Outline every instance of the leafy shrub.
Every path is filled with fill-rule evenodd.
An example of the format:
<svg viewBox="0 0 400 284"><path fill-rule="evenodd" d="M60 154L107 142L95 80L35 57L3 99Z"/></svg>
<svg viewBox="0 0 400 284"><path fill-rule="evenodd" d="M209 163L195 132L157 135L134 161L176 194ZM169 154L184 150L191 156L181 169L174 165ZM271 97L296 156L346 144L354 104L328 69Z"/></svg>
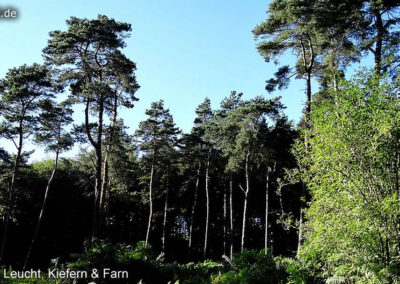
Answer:
<svg viewBox="0 0 400 284"><path fill-rule="evenodd" d="M269 251L266 255L263 250L259 252L251 250L247 250L234 256L232 263L232 270L224 274L216 276L213 280L213 283L223 284L227 283L231 284L254 283L286 283L285 281L287 274L284 268L279 267Z"/></svg>
<svg viewBox="0 0 400 284"><path fill-rule="evenodd" d="M94 268L101 271L104 268L108 268L112 270L128 271L129 276L128 283L136 283L143 279L143 283L166 283L167 279L163 277L156 263L156 255L153 251L150 246L145 246L143 242L139 242L135 247L129 245L119 244L114 244L98 239L92 248L87 248L86 250L75 262L67 264L67 268L78 270L84 270L89 272ZM108 279L106 280L98 279L96 283L126 283L128 279L112 280Z"/></svg>
<svg viewBox="0 0 400 284"><path fill-rule="evenodd" d="M211 282L212 276L217 275L222 272L228 271L228 267L222 264L211 261L206 261L202 263L195 263L191 262L186 264L179 264L175 263L163 264L159 264L159 268L163 275L167 275L171 281L178 281L183 284L206 284Z"/></svg>
<svg viewBox="0 0 400 284"><path fill-rule="evenodd" d="M286 257L279 256L275 258L275 260L278 270L283 270L286 272L285 279L285 283L292 284L318 283L319 283L314 273L310 270L310 265L298 260Z"/></svg>
<svg viewBox="0 0 400 284"><path fill-rule="evenodd" d="M71 269L91 271L94 268L98 269L109 268L112 270L126 270L129 274L129 283L138 283L140 280L142 284L163 283L198 284L206 284L211 283L211 277L219 273L227 271L229 269L222 264L211 261L206 261L202 263L189 263L185 264L171 263L163 263L163 259L162 255L157 256L150 246L145 246L144 242L137 243L135 247L129 245L117 244L113 244L99 239L92 248L87 248L84 254L80 255L75 262L67 264L67 267ZM98 283L109 283L112 282L108 279ZM126 284L126 279L119 281ZM113 283L119 283L116 279Z"/></svg>

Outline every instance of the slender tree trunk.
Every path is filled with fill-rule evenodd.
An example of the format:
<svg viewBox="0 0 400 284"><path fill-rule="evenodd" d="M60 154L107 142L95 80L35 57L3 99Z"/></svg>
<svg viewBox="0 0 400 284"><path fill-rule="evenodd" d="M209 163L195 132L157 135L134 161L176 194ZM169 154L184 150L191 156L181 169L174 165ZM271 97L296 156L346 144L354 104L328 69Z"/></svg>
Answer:
<svg viewBox="0 0 400 284"><path fill-rule="evenodd" d="M226 255L226 248L227 230L227 191L225 187L224 188L223 206L223 255Z"/></svg>
<svg viewBox="0 0 400 284"><path fill-rule="evenodd" d="M379 10L378 9L375 13L376 20L377 32L376 43L374 55L375 63L374 67L375 73L375 74L379 75L381 73L382 69L382 52L383 38L384 28L381 14Z"/></svg>
<svg viewBox="0 0 400 284"><path fill-rule="evenodd" d="M4 254L7 242L9 224L9 220L13 210L15 195L15 184L21 158L22 149L23 141L22 125L22 121L20 121L19 130L19 140L17 149L17 153L13 169L13 172L11 181L10 185L9 194L8 205L5 211L3 230L3 236L0 253L0 263L2 263L3 262Z"/></svg>
<svg viewBox="0 0 400 284"><path fill-rule="evenodd" d="M169 174L170 170L168 165L167 177L166 188L166 189L164 205L164 211L163 222L162 241L162 252L166 253L165 252L166 236L167 215L168 207L169 183Z"/></svg>
<svg viewBox="0 0 400 284"><path fill-rule="evenodd" d="M195 210L197 203L198 192L200 175L201 165L200 161L198 164L198 166L196 180L195 186L194 199L191 212L190 224L189 231L188 250L188 254L190 260L191 257L192 246L193 230L194 222Z"/></svg>
<svg viewBox="0 0 400 284"><path fill-rule="evenodd" d="M47 204L49 191L51 187L56 171L57 171L59 154L59 149L57 149L54 161L54 167L50 177L47 184L43 201L37 224L34 233L28 252L25 261L23 268L25 270L31 254L33 248L36 242L41 226L45 209Z"/></svg>
<svg viewBox="0 0 400 284"><path fill-rule="evenodd" d="M268 245L268 223L269 205L269 185L270 173L269 169L267 169L266 180L266 184L265 209L265 255L267 255Z"/></svg>
<svg viewBox="0 0 400 284"><path fill-rule="evenodd" d="M308 65L305 69L306 69L306 93L307 97L306 114L306 127L310 127L311 102L312 98L311 79L311 73L314 61L314 56L312 47L310 39L308 42L310 53L310 59ZM298 246L297 251L299 252L300 247L302 243L303 235L303 229L302 231L304 219L303 217L304 213L304 209L305 203L301 200L305 199L306 190L305 189L305 185L302 181L302 191L300 199L301 199L300 204L300 217L299 221L298 240ZM308 144L307 137L305 137L306 150L307 152ZM305 67L306 65L305 60L303 59Z"/></svg>
<svg viewBox="0 0 400 284"><path fill-rule="evenodd" d="M168 206L168 190L166 193L164 204L164 210L163 223L162 240L162 252L166 253L165 252L166 236L167 214Z"/></svg>
<svg viewBox="0 0 400 284"><path fill-rule="evenodd" d="M306 93L307 97L306 114L306 123L309 124L309 118L311 111L312 89L311 91L311 71L308 71L306 77Z"/></svg>
<svg viewBox="0 0 400 284"><path fill-rule="evenodd" d="M103 168L103 174L101 188L100 196L99 201L99 207L102 212L104 206L106 189L108 184L108 173L109 167L108 162L108 158L110 147L111 146L107 145L106 150L104 155Z"/></svg>
<svg viewBox="0 0 400 284"><path fill-rule="evenodd" d="M249 175L249 168L248 170L249 163L249 159L250 153L247 153L246 157L245 166L246 189L244 192L245 196L244 196L243 215L242 226L241 245L241 251L243 252L245 245L245 238L246 226L247 210L248 194L250 190Z"/></svg>
<svg viewBox="0 0 400 284"><path fill-rule="evenodd" d="M102 160L101 141L101 137L100 132L98 135L97 145L98 145L95 150L97 159L96 160L96 178L95 187L93 215L92 234L92 243L98 237L99 221L100 212L99 207L99 198L101 190L102 182ZM100 124L100 120L102 124L102 118L100 119L99 117L99 122ZM99 133L101 130L101 127L99 126Z"/></svg>
<svg viewBox="0 0 400 284"><path fill-rule="evenodd" d="M303 198L305 198L305 185L303 181L302 183L302 190L300 204L300 214L299 219L298 238L298 242L297 251L297 255L299 255L300 249L302 244L303 236L303 232L304 214L304 205Z"/></svg>
<svg viewBox="0 0 400 284"><path fill-rule="evenodd" d="M106 235L110 235L110 223L108 222L110 215L110 201L109 203L111 185L111 179L108 179L108 184L106 188L106 193L105 198L106 202L104 203L105 211L105 220L107 220L105 223L105 229Z"/></svg>
<svg viewBox="0 0 400 284"><path fill-rule="evenodd" d="M108 170L109 172L108 158L110 147L111 146L107 145L106 150L104 154L104 159L102 167L103 172L99 200L99 223L98 228L99 226L99 231L104 233L103 226L105 222L105 210L104 212L105 194L107 189L108 181Z"/></svg>
<svg viewBox="0 0 400 284"><path fill-rule="evenodd" d="M99 106L99 112L98 127L97 140L96 157L97 155L96 172L96 178L95 203L96 219L94 223L93 238L97 238L98 236L98 227L100 214L101 210L99 206L100 202L99 198L102 188L102 151L101 147L102 143L103 121L103 99L101 95Z"/></svg>
<svg viewBox="0 0 400 284"><path fill-rule="evenodd" d="M90 102L89 98L86 98L85 113L85 125L86 133L90 142L95 149L96 157L96 163L95 167L96 171L95 183L94 200L93 212L92 225L92 244L98 236L98 227L99 199L99 195L101 191L102 175L102 154L101 147L102 143L103 125L104 99L101 93L99 98L98 121L98 125L96 141L94 140L90 131L89 124L89 110Z"/></svg>
<svg viewBox="0 0 400 284"><path fill-rule="evenodd" d="M206 166L205 179L205 183L206 203L206 216L205 235L204 242L203 255L204 260L206 257L208 241L208 237L209 219L209 170L210 156L211 148L208 153Z"/></svg>
<svg viewBox="0 0 400 284"><path fill-rule="evenodd" d="M232 259L233 253L234 234L233 219L233 185L232 174L230 177L230 190L229 194L230 204L230 259Z"/></svg>
<svg viewBox="0 0 400 284"><path fill-rule="evenodd" d="M241 244L241 252L243 252L245 244L245 237L246 225L246 221L247 215L246 217L247 211L248 194L246 192L244 198L243 214L242 227Z"/></svg>
<svg viewBox="0 0 400 284"><path fill-rule="evenodd" d="M335 94L334 101L335 99L335 104L338 105L338 84L337 80L338 74L337 76L337 72L335 69L333 76L333 89Z"/></svg>
<svg viewBox="0 0 400 284"><path fill-rule="evenodd" d="M106 197L107 187L109 184L109 166L108 159L112 146L115 141L115 129L117 121L118 109L118 95L115 91L113 106L113 115L110 126L110 135L108 143L106 147L103 164L103 175L99 203L99 210L100 228L101 230L105 220L105 209Z"/></svg>
<svg viewBox="0 0 400 284"><path fill-rule="evenodd" d="M153 204L152 195L153 187L154 169L154 161L151 167L150 179L149 188L149 213L147 230L146 234L145 247L147 247L148 246L149 238L151 227L152 218L153 214Z"/></svg>

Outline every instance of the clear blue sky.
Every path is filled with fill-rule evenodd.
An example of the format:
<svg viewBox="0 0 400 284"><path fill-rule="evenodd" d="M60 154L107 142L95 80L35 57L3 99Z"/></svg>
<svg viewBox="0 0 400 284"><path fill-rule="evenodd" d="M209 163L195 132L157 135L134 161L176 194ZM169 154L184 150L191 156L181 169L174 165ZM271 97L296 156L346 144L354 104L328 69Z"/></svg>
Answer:
<svg viewBox="0 0 400 284"><path fill-rule="evenodd" d="M145 1L129 0L111 1L107 0L93 1L8 0L2 7L10 5L18 9L18 20L0 20L1 38L0 36L1 53L0 77L4 76L8 69L26 63L42 62L41 50L46 46L49 31L66 29L65 20L71 16L93 18L101 14L132 24L133 29L124 53L137 64L137 78L141 87L137 94L139 100L133 109L122 111L121 115L130 128L129 133L133 133L140 121L145 119L144 112L151 102L162 99L170 110L178 126L186 132L191 130L195 107L202 102L206 96L211 99L213 107L217 108L221 100L233 90L243 92L246 99L259 95L270 97L277 95L283 95L282 101L287 107L285 113L293 120L298 121L305 101L304 82L300 80L293 81L287 90L271 95L265 91L265 80L271 77L277 68L271 63L267 64L257 52L255 43L251 30L265 18L269 1L265 0L217 0L151 0ZM40 159L42 154L39 150L32 158ZM80 117L80 110L76 109L76 119ZM283 59L289 61L294 59L287 57Z"/></svg>

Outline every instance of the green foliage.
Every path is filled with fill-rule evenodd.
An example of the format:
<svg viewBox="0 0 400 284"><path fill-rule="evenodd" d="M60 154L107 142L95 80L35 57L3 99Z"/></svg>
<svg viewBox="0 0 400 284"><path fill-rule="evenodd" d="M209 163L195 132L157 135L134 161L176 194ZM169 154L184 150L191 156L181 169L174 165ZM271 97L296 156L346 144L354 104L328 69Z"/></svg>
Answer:
<svg viewBox="0 0 400 284"><path fill-rule="evenodd" d="M312 270L310 265L300 260L286 257L279 256L275 258L277 269L282 269L286 271L285 283L299 284L312 283L318 283L314 273Z"/></svg>
<svg viewBox="0 0 400 284"><path fill-rule="evenodd" d="M49 159L48 160L40 161L41 162L36 162L32 164L32 168L39 177L43 178L47 178L53 169L54 167L54 161Z"/></svg>
<svg viewBox="0 0 400 284"><path fill-rule="evenodd" d="M230 271L221 275L216 276L213 283L233 283L237 284L248 283L285 283L286 272L284 267L279 267L269 251L266 255L263 250L259 252L250 250L246 250L241 253L234 256L232 263L233 270Z"/></svg>
<svg viewBox="0 0 400 284"><path fill-rule="evenodd" d="M213 275L218 275L218 274L227 270L227 267L222 264L211 261L206 261L202 263L196 263L190 262L186 264L178 264L174 263L164 264L160 265L160 270L167 275L174 281L179 281L179 283L188 284L196 284L194 283L204 284L211 283L211 279Z"/></svg>
<svg viewBox="0 0 400 284"><path fill-rule="evenodd" d="M222 150L223 155L227 158L226 172L237 172L242 166L247 154L252 153L256 153L260 151L261 138L260 135L260 128L264 125L268 124L268 119L273 119L277 118L282 106L278 98L267 100L261 97L257 97L253 99L245 101L238 101L235 105L221 113L216 118L216 129L217 133L214 133L218 145Z"/></svg>
<svg viewBox="0 0 400 284"><path fill-rule="evenodd" d="M71 135L65 130L65 127L72 123L72 114L73 112L68 103L64 102L57 105L54 101L48 100L43 100L40 105L43 110L38 120L40 131L35 132L35 139L37 144L45 145L47 151L53 151L57 153L68 150L72 147L73 143L73 139Z"/></svg>
<svg viewBox="0 0 400 284"><path fill-rule="evenodd" d="M297 143L296 150L302 172L302 176L313 196L311 205L307 212L306 234L307 240L302 249L300 256L318 272L320 277L337 281L342 279L359 283L386 283L398 281L400 258L400 250L398 244L400 233L399 229L400 211L399 187L400 103L398 95L400 88L399 82L390 82L364 74L345 84L339 91L336 105L327 102L317 105L312 114L312 128L302 130L308 144L304 144L304 138Z"/></svg>
<svg viewBox="0 0 400 284"><path fill-rule="evenodd" d="M129 245L113 244L99 239L92 248L88 248L75 262L70 263L65 266L72 269L89 271L93 268L101 269L108 268L129 271L129 283L136 283L141 280L144 283L166 283L170 281L174 282L178 281L183 284L198 283L210 283L211 275L215 275L226 270L226 266L222 264L210 261L206 261L203 263L189 263L185 264L169 263L163 263L161 255L158 258L151 246L146 246L144 242L138 242L135 247Z"/></svg>
<svg viewBox="0 0 400 284"><path fill-rule="evenodd" d="M53 98L55 94L62 89L59 87L55 87L49 75L49 71L47 67L36 64L30 66L26 65L10 69L7 73L4 79L0 80L0 112L3 118L0 124L0 136L13 142L19 153L22 151L23 144L24 140L34 133L37 128L41 108L41 104L45 99Z"/></svg>

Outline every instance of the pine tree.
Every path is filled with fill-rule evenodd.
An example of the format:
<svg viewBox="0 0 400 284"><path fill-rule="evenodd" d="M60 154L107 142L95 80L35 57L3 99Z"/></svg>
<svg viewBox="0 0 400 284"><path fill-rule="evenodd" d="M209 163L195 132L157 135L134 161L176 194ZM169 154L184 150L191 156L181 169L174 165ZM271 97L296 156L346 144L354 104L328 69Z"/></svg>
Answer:
<svg viewBox="0 0 400 284"><path fill-rule="evenodd" d="M260 124L267 116L273 116L278 113L282 106L277 99L270 100L266 100L260 97L254 99L241 102L237 107L230 111L222 122L220 131L226 135L230 135L229 139L226 138L220 145L224 154L229 159L225 170L236 173L244 167L244 172L245 188L239 182L239 187L244 194L242 222L241 247L242 252L245 247L245 243L248 196L251 190L250 175L251 160L260 150L259 130Z"/></svg>
<svg viewBox="0 0 400 284"><path fill-rule="evenodd" d="M100 205L103 201L104 191L102 176L106 177L102 171L103 161L103 143L105 115L112 114L111 121L115 121L116 109L121 105L129 108L133 107L132 102L136 100L134 95L139 86L137 85L134 73L137 66L119 50L125 47L125 39L131 30L131 25L126 23L118 22L103 15L99 15L97 19L91 20L72 17L67 21L68 31L54 31L50 33L50 39L47 46L43 51L47 63L57 68L58 80L69 85L71 90L71 98L77 103L82 103L85 108L85 118L84 127L87 138L94 149L96 154L96 171L94 196L92 241L99 236L99 219L102 215ZM90 123L91 114L97 118L97 123Z"/></svg>
<svg viewBox="0 0 400 284"><path fill-rule="evenodd" d="M65 127L72 123L72 110L66 101L58 105L56 105L52 100L45 100L40 105L43 110L39 119L39 129L35 134L36 142L39 144L45 145L47 150L55 153L53 170L48 180L41 209L38 220L24 264L24 269L26 268L36 241L39 234L42 222L48 199L49 192L51 188L52 183L57 171L59 158L60 153L71 148L73 144L73 138L65 129Z"/></svg>
<svg viewBox="0 0 400 284"><path fill-rule="evenodd" d="M211 155L213 146L210 132L211 122L214 114L211 108L211 102L208 98L204 98L206 99L196 108L195 112L197 116L194 121L194 127L192 132L196 132L201 141L202 154L205 173L205 181L206 207L205 226L205 230L203 252L203 258L205 259L207 254L208 240L209 223L210 217L210 200L209 183L210 179L209 175Z"/></svg>
<svg viewBox="0 0 400 284"><path fill-rule="evenodd" d="M161 173L158 173L157 170L160 166L160 160L165 159L164 155L169 153L173 148L179 132L168 109L164 109L164 103L161 99L160 101L152 103L150 109L146 110L145 114L149 117L147 120L141 122L138 129L135 134L139 149L143 153L144 157L150 168L148 190L149 202L149 212L145 243L146 247L149 243L150 235L154 210L153 201L153 197L155 189L154 187L156 178L160 178Z"/></svg>
<svg viewBox="0 0 400 284"><path fill-rule="evenodd" d="M5 210L3 222L3 236L0 254L0 262L3 261L7 240L9 223L12 216L15 196L15 187L23 152L24 141L35 132L38 121L39 113L39 105L42 100L52 97L61 89L52 85L53 83L49 76L49 71L46 67L36 64L30 66L24 65L17 68L10 69L7 73L4 79L0 80L0 91L1 95L0 106L0 113L3 118L2 124L0 126L0 132L1 136L11 141L14 145L17 151L14 162L9 190L8 204Z"/></svg>

